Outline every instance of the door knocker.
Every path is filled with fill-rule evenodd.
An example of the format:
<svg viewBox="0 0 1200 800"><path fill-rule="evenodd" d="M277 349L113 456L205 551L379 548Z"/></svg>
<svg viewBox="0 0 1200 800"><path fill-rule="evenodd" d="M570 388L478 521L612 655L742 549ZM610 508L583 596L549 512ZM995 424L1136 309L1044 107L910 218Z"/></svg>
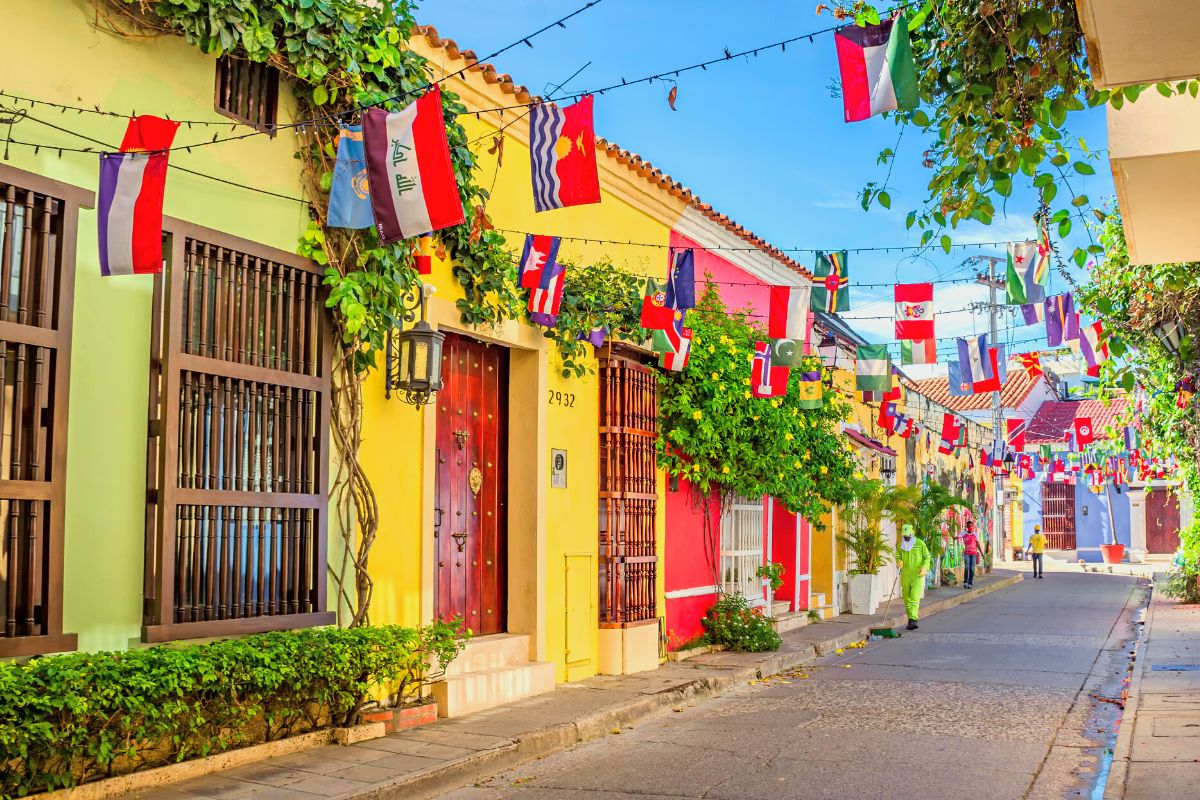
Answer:
<svg viewBox="0 0 1200 800"><path fill-rule="evenodd" d="M468 476L469 487L473 496L478 496L483 484L483 475L477 466L471 469Z"/></svg>
<svg viewBox="0 0 1200 800"><path fill-rule="evenodd" d="M471 433L466 430L458 430L453 432L453 435L457 442L458 448L462 451L465 447L465 442Z"/></svg>
<svg viewBox="0 0 1200 800"><path fill-rule="evenodd" d="M464 552L466 540L469 535L465 532L457 532L451 535L454 540L455 540L458 552Z"/></svg>

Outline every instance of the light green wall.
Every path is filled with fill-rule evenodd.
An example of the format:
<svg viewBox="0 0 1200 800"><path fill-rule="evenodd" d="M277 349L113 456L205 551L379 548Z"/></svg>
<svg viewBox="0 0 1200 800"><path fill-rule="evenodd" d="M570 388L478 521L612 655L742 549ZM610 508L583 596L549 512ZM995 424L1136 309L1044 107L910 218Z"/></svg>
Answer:
<svg viewBox="0 0 1200 800"><path fill-rule="evenodd" d="M76 279L68 445L65 564L64 631L78 633L80 650L126 648L140 641L146 472L148 370L152 277L99 277L94 210L81 214ZM32 98L127 113L151 113L176 119L223 120L213 109L214 60L174 36L142 42L124 39L93 29L94 8L83 0L0 0L0 20L4 21L3 91ZM307 218L305 206L172 170L167 181L165 214L293 252ZM286 131L274 139L262 136L171 155L171 163L296 198L301 194L292 138ZM94 144L27 119L12 127L12 138L47 145L36 156L31 148L12 146L7 164L95 191L99 160L95 154L55 153L52 146L86 147ZM123 136L125 120L33 106L28 115L98 139L115 148ZM208 141L216 131L229 136L230 126L182 128L175 145ZM280 108L280 121L291 119L291 108ZM11 98L0 98L0 105L13 106Z"/></svg>

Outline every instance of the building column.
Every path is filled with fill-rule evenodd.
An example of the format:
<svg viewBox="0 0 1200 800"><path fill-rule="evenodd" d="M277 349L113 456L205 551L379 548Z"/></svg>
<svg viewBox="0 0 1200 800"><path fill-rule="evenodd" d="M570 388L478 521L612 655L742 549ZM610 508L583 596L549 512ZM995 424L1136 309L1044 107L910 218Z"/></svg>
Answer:
<svg viewBox="0 0 1200 800"><path fill-rule="evenodd" d="M1130 504L1129 525L1129 553L1131 563L1144 563L1146 554L1146 493L1145 488L1130 488L1124 491L1128 495Z"/></svg>

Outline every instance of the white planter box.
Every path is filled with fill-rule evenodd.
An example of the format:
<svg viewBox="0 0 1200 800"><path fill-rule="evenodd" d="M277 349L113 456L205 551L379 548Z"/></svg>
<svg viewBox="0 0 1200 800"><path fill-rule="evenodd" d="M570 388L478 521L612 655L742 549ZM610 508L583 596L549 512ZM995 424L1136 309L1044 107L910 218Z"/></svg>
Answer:
<svg viewBox="0 0 1200 800"><path fill-rule="evenodd" d="M858 615L870 615L875 613L882 597L883 592L877 575L853 575L849 581L849 589L851 613Z"/></svg>

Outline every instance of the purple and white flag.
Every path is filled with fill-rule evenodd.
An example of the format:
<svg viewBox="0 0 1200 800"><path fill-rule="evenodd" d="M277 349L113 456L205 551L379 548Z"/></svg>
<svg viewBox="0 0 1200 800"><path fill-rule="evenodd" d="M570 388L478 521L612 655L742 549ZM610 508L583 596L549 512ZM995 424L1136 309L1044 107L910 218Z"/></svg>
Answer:
<svg viewBox="0 0 1200 800"><path fill-rule="evenodd" d="M100 153L100 178L97 205L99 255L101 274L105 276L160 273L163 269L162 229L163 207L168 159L167 152Z"/></svg>

